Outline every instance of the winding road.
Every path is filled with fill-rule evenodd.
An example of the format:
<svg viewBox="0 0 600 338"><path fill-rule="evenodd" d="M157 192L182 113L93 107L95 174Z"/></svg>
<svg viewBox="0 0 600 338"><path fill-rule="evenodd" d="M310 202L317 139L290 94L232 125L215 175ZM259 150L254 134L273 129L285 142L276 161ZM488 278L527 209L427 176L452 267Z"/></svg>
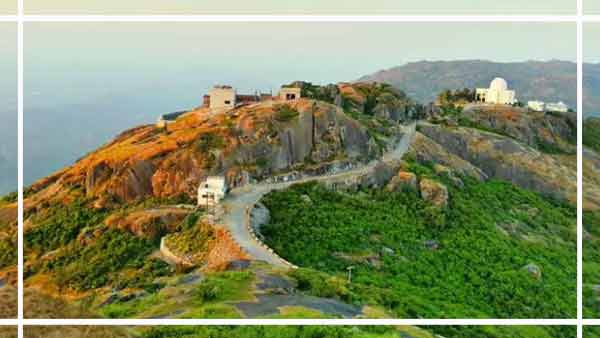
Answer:
<svg viewBox="0 0 600 338"><path fill-rule="evenodd" d="M400 160L407 151L414 138L416 130L416 122L404 127L404 135L393 150L383 155L381 159L372 161L368 164L345 171L318 176L307 177L287 182L250 184L236 189L232 189L222 203L223 213L221 220L223 224L230 232L233 238L245 251L249 255L256 260L264 261L276 267L289 268L290 265L260 242L255 239L248 227L247 210L251 210L262 197L271 191L284 189L294 184L315 181L329 181L342 182L347 179L368 174L374 171L378 163Z"/></svg>

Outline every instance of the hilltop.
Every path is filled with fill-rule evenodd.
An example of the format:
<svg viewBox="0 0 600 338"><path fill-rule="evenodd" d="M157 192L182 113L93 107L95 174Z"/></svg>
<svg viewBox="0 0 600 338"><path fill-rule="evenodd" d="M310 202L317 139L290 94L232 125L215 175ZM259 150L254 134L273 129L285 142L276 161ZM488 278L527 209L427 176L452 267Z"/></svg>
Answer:
<svg viewBox="0 0 600 338"><path fill-rule="evenodd" d="M358 81L375 81L388 83L404 91L409 95L420 102L430 102L434 100L437 94L446 89L453 90L467 88L487 87L491 79L502 74L506 74L506 79L519 94L519 100L523 102L530 100L540 100L548 102L563 101L572 107L576 107L576 64L572 62L560 61L552 61L544 62L536 61L501 63L482 60L465 60L463 61L428 61L414 62L384 70L361 77ZM584 92L596 92L600 90L600 65L592 64L585 64L586 74L584 85ZM584 112L590 112L600 111L600 102L592 95L585 95L584 100Z"/></svg>

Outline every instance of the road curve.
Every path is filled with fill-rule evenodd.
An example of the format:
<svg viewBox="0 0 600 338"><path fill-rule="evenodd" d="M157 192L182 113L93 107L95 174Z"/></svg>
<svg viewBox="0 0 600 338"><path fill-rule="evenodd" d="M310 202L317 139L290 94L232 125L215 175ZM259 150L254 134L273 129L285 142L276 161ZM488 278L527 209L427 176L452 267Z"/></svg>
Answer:
<svg viewBox="0 0 600 338"><path fill-rule="evenodd" d="M222 203L223 209L222 223L230 232L233 238L245 251L248 254L256 260L264 261L274 266L288 268L290 265L276 254L268 249L265 245L254 238L249 230L246 215L248 208L252 209L257 202L265 195L271 191L284 189L294 184L315 181L337 180L358 175L363 175L373 170L380 160L375 160L366 165L357 167L346 171L318 176L313 176L291 181L279 183L268 183L250 184L239 188L233 189ZM407 152L416 132L416 123L405 126L404 134L401 139L393 150L383 155L381 161L387 162L388 161L399 160Z"/></svg>

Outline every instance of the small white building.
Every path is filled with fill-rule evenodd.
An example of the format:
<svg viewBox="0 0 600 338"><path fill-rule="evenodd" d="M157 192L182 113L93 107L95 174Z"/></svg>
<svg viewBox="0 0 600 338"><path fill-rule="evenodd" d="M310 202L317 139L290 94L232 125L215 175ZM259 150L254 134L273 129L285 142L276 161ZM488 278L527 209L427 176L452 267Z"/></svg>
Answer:
<svg viewBox="0 0 600 338"><path fill-rule="evenodd" d="M211 205L218 204L226 195L228 191L228 187L225 178L221 176L208 176L206 180L199 185L198 192L198 206Z"/></svg>
<svg viewBox="0 0 600 338"><path fill-rule="evenodd" d="M544 102L542 101L528 101L528 108L536 112L544 112L546 108L546 106Z"/></svg>
<svg viewBox="0 0 600 338"><path fill-rule="evenodd" d="M280 100L287 101L295 100L301 98L301 88L293 87L283 87L280 89L279 96Z"/></svg>
<svg viewBox="0 0 600 338"><path fill-rule="evenodd" d="M546 111L555 112L565 113L569 111L569 106L564 103L561 101L559 102L546 104Z"/></svg>
<svg viewBox="0 0 600 338"><path fill-rule="evenodd" d="M236 107L236 93L235 89L230 86L220 86L218 85L213 87L208 93L209 101L209 108L214 109L225 108L230 109Z"/></svg>
<svg viewBox="0 0 600 338"><path fill-rule="evenodd" d="M514 90L509 90L507 82L501 78L495 78L490 84L490 88L476 88L476 101L493 104L498 104L511 105L516 103L516 95Z"/></svg>

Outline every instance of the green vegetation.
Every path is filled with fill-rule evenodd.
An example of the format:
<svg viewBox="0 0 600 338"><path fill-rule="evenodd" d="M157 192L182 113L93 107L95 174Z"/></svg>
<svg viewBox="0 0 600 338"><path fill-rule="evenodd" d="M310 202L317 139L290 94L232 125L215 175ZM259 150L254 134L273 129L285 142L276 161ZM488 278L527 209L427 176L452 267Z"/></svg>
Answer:
<svg viewBox="0 0 600 338"><path fill-rule="evenodd" d="M54 257L41 263L41 271L54 272L54 278L59 286L73 288L77 290L87 290L101 287L110 284L116 287L135 287L152 288L152 282L155 277L167 274L171 270L163 262L149 261L146 257L159 246L151 242L117 230L107 230L98 237L84 241L74 241L67 245ZM139 271L134 272L128 279L122 269L134 269Z"/></svg>
<svg viewBox="0 0 600 338"><path fill-rule="evenodd" d="M451 105L463 103L474 102L476 94L475 91L468 88L463 88L465 89L452 91L450 90L445 90L441 92L438 96L438 102L442 105Z"/></svg>
<svg viewBox="0 0 600 338"><path fill-rule="evenodd" d="M200 137L196 142L196 146L199 151L203 153L206 153L212 150L219 149L225 146L225 141L223 137L216 133L212 132L210 133L206 133L200 136Z"/></svg>
<svg viewBox="0 0 600 338"><path fill-rule="evenodd" d="M16 235L4 237L0 239L0 269L10 266L16 266L18 262L17 247L17 239Z"/></svg>
<svg viewBox="0 0 600 338"><path fill-rule="evenodd" d="M360 338L399 338L403 337L422 338L433 338L435 333L448 338L454 338L475 337L480 338L491 337L514 338L574 338L576 334L576 327L511 326L437 326L422 328L407 326L396 327L388 326L359 326L355 327L349 326L232 326L178 327L160 327L148 329L143 332L142 337L147 338L164 338L168 337L191 338L209 337L214 338L242 338Z"/></svg>
<svg viewBox="0 0 600 338"><path fill-rule="evenodd" d="M575 315L576 303L575 207L549 200L505 182L493 181L481 183L465 178L464 189L455 188L443 178L436 177L448 185L450 194L449 207L443 210L432 208L413 191L390 193L385 191L367 190L352 195L330 191L317 184L296 185L284 191L275 191L262 200L271 211L271 221L263 229L267 244L289 261L304 268L291 273L298 281L301 290L315 295L338 298L350 304L382 306L394 317L407 318L567 318ZM539 266L543 275L538 279L524 268L531 263ZM427 167L414 166L421 175L435 177ZM352 283L348 283L346 268L354 266ZM302 195L308 195L311 202L306 202Z"/></svg>
<svg viewBox="0 0 600 338"><path fill-rule="evenodd" d="M280 104L275 107L275 119L280 122L287 122L292 120L298 117L299 116L299 112L298 111L287 104Z"/></svg>
<svg viewBox="0 0 600 338"><path fill-rule="evenodd" d="M600 118L593 117L585 120L583 124L583 144L588 147L599 153L600 153Z"/></svg>
<svg viewBox="0 0 600 338"><path fill-rule="evenodd" d="M79 198L67 205L58 204L50 206L46 209L47 214L42 219L34 217L33 222L39 225L25 233L25 247L27 252L34 252L42 254L66 245L76 239L81 230L87 227L92 227L96 226L102 222L106 216L106 212L93 209L86 204L89 202L82 198Z"/></svg>
<svg viewBox="0 0 600 338"><path fill-rule="evenodd" d="M215 239L213 228L209 225L203 224L199 224L198 221L200 214L196 211L185 218L180 226L180 231L170 234L165 237L165 241L170 249L181 255L193 255L199 253L206 253L211 240Z"/></svg>
<svg viewBox="0 0 600 338"><path fill-rule="evenodd" d="M208 337L215 338L292 338L394 338L407 337L410 333L410 337L421 338L433 338L433 336L426 331L415 328L404 328L396 329L392 327L365 327L315 326L234 326L230 327L224 326L215 326L207 327L163 327L150 329L143 334L143 338L173 338L177 337L184 338Z"/></svg>
<svg viewBox="0 0 600 338"><path fill-rule="evenodd" d="M194 293L195 299L202 303L215 302L227 300L231 299L242 300L247 298L250 290L250 284L254 279L254 274L247 271L240 272L234 271L227 271L209 275L197 288Z"/></svg>
<svg viewBox="0 0 600 338"><path fill-rule="evenodd" d="M596 211L586 211L583 216L583 224L585 231L589 234L589 238L585 240L583 247L583 275L584 287L583 292L584 312L584 316L588 318L596 318L600 312L600 290L594 290L595 285L600 284L600 212Z"/></svg>
<svg viewBox="0 0 600 338"><path fill-rule="evenodd" d="M0 205L11 203L16 203L18 200L18 193L19 192L15 191L4 196L0 197Z"/></svg>
<svg viewBox="0 0 600 338"><path fill-rule="evenodd" d="M583 336L585 338L600 338L600 327L598 326L586 326L584 327Z"/></svg>

